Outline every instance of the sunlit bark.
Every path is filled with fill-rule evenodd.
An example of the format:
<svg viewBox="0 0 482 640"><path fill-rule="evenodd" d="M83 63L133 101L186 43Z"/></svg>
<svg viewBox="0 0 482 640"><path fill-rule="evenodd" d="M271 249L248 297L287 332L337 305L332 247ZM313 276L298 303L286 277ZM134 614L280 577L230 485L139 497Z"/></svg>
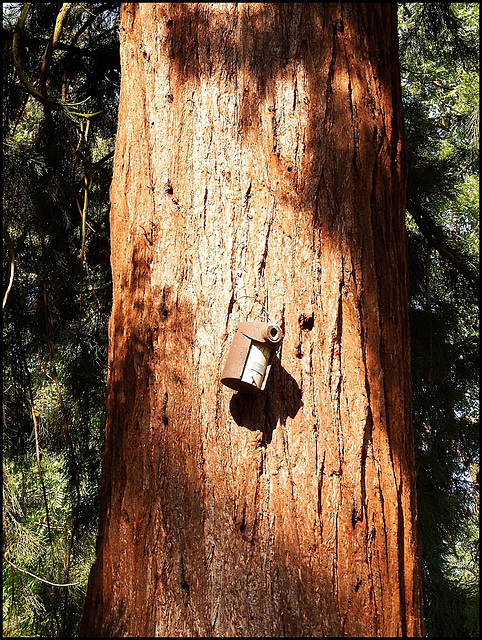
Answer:
<svg viewBox="0 0 482 640"><path fill-rule="evenodd" d="M81 635L242 636L388 636L421 634L421 594L411 418L405 223L405 166L394 3L268 3L252 4L140 3L123 5L120 25L122 77L111 214L114 297L110 329L107 436L103 467L97 561L91 573ZM264 392L257 396L237 395L219 381L233 334L239 321L265 319L265 310L286 334Z"/></svg>

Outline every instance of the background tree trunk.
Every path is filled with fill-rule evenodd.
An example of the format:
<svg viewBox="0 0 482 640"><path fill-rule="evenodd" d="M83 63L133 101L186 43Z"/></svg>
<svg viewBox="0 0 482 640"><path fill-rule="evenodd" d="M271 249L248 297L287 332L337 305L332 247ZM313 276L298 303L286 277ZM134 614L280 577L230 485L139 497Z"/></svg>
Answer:
<svg viewBox="0 0 482 640"><path fill-rule="evenodd" d="M114 293L110 332L107 439L104 456L97 560L91 573L80 635L257 636L416 636L422 633L420 573L411 418L405 223L405 165L394 3L264 3L258 4L126 3L120 16L122 83L111 201L112 262ZM286 334L263 395L238 395L220 384L221 371L238 321L265 319L257 298Z"/></svg>

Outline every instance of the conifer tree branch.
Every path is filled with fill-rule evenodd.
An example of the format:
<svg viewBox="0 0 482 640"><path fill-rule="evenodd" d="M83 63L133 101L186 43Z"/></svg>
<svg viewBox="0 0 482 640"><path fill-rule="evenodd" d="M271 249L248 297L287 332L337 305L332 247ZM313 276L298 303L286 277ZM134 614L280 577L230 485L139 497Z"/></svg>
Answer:
<svg viewBox="0 0 482 640"><path fill-rule="evenodd" d="M10 271L9 282L3 298L2 309L4 309L8 298L9 293L13 284L15 263L15 253L12 241L7 228L4 220L3 223L3 232L7 243L10 262Z"/></svg>
<svg viewBox="0 0 482 640"><path fill-rule="evenodd" d="M416 204L413 200L409 199L407 203L407 207L409 212L412 216L420 231L430 245L441 255L455 266L458 271L464 275L474 289L478 299L479 297L479 277L473 270L463 263L461 259L454 255L454 253L438 241L434 236L427 223L423 212L420 206Z"/></svg>
<svg viewBox="0 0 482 640"><path fill-rule="evenodd" d="M46 107L50 109L57 109L59 106L56 102L49 99L36 89L28 80L23 70L20 60L19 45L20 37L27 14L30 7L31 3L25 3L23 7L16 25L12 43L12 52L14 64L18 77L29 93Z"/></svg>
<svg viewBox="0 0 482 640"><path fill-rule="evenodd" d="M48 76L48 73L51 62L53 51L57 43L61 30L64 19L72 3L63 3L63 4L57 16L53 35L47 44L43 58L39 84L42 95L46 98L47 97L46 88L46 84Z"/></svg>

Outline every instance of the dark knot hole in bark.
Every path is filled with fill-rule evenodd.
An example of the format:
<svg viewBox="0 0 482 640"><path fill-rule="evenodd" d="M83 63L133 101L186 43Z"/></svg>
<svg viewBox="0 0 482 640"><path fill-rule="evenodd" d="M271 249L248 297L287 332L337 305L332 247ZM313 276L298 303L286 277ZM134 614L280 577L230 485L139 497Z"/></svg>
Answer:
<svg viewBox="0 0 482 640"><path fill-rule="evenodd" d="M304 330L310 331L313 329L314 323L314 315L313 313L309 316L305 316L307 315L301 314L299 317L299 324L301 329Z"/></svg>

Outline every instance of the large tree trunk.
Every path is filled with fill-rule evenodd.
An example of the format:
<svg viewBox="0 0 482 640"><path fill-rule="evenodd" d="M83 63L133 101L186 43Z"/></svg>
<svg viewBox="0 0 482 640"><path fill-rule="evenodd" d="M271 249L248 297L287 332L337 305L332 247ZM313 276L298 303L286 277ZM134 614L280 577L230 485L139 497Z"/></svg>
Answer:
<svg viewBox="0 0 482 640"><path fill-rule="evenodd" d="M262 3L258 4L124 3L120 24L122 79L111 210L114 297L110 329L107 435L103 466L97 559L91 573L81 635L246 636L416 636L422 633L419 538L417 528L410 380L405 222L405 163L394 3ZM265 391L256 396L233 392L219 382L237 322L266 320L266 314L285 331L282 347L274 361Z"/></svg>

